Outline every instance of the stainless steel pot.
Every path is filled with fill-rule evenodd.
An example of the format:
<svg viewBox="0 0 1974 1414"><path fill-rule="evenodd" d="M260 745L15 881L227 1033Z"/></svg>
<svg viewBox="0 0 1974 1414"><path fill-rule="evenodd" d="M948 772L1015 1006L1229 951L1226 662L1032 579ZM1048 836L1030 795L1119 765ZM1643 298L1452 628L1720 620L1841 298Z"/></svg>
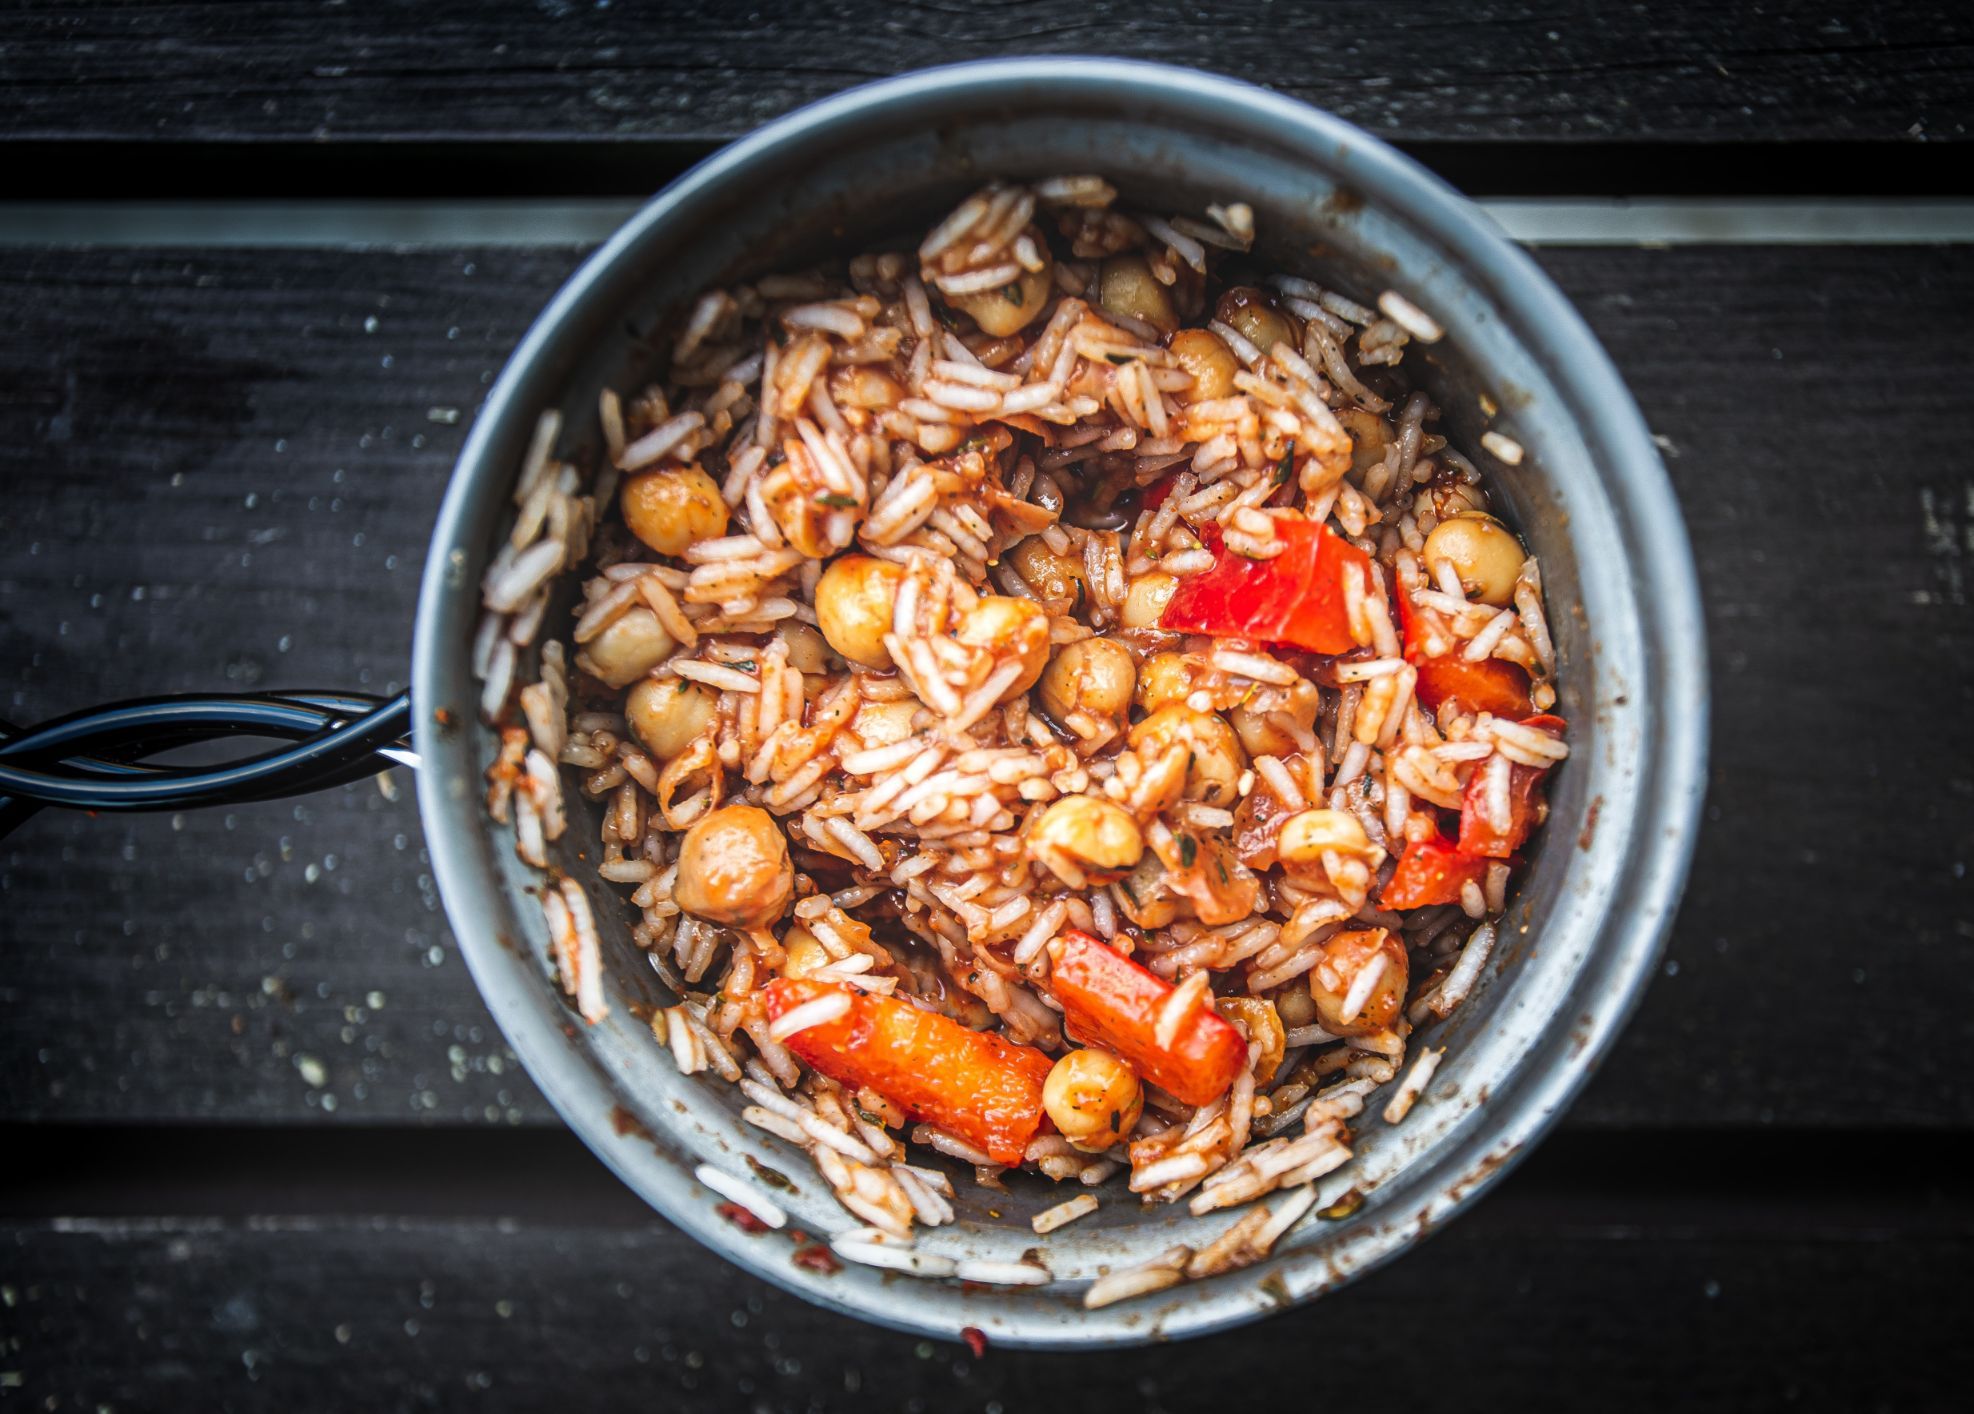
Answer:
<svg viewBox="0 0 1974 1414"><path fill-rule="evenodd" d="M433 537L420 602L413 673L423 823L449 915L486 1001L538 1085L589 1146L655 1208L732 1262L822 1305L895 1327L950 1338L973 1326L999 1344L1090 1348L1196 1335L1253 1319L1338 1286L1418 1241L1496 1180L1555 1119L1599 1061L1643 988L1679 897L1703 789L1707 717L1703 635L1689 548L1661 465L1630 395L1581 320L1540 271L1471 205L1404 157L1340 120L1248 85L1174 68L1096 59L975 63L878 82L798 111L722 151L655 198L564 286L513 354L464 448ZM559 405L574 429L590 428L601 384L627 385L646 354L630 335L676 313L702 287L910 229L991 175L1095 171L1157 210L1199 210L1209 199L1253 205L1264 265L1313 273L1363 298L1393 287L1439 318L1449 337L1406 361L1434 389L1458 440L1474 445L1482 393L1502 410L1496 422L1529 451L1521 466L1496 469L1501 498L1543 565L1574 749L1480 992L1423 1043L1449 1048L1429 1098L1396 1128L1366 1112L1356 1162L1329 1183L1369 1193L1362 1211L1340 1222L1304 1221L1261 1265L1091 1313L1079 1294L1096 1275L1217 1234L1231 1218L1141 1207L1119 1188L1096 1214L1038 1241L1028 1218L1063 1196L1044 1181L1014 1181L1006 1196L963 1187L959 1222L921 1237L930 1251L1007 1259L1037 1247L1058 1279L1048 1288L979 1291L851 1266L832 1276L795 1266L786 1234L747 1235L721 1218L692 1170L706 1161L745 1176L749 1158L790 1176L798 1191L779 1195L799 1228L822 1235L854 1225L797 1153L741 1122L731 1086L679 1075L630 1004L668 1000L629 935L630 907L594 886L614 1006L607 1022L585 1028L552 982L531 878L479 804L494 739L477 721L468 661L481 573L508 511L508 493L539 411ZM571 828L559 863L580 877L594 817Z"/></svg>

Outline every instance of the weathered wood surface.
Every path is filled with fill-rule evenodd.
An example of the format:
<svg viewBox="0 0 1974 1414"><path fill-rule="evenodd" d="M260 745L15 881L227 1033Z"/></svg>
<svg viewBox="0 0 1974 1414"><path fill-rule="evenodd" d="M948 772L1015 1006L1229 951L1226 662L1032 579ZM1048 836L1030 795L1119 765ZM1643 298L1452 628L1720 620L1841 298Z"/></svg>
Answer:
<svg viewBox="0 0 1974 1414"><path fill-rule="evenodd" d="M1974 1243L1964 1212L1888 1218L1857 1202L1776 1223L1715 1202L1652 1210L1617 1201L1572 1207L1518 1197L1518 1179L1401 1262L1313 1305L1209 1340L1110 1354L1039 1355L901 1336L818 1310L738 1271L658 1221L378 1215L31 1219L0 1227L0 1402L61 1409L537 1408L574 1399L584 1408L705 1411L1202 1409L1237 1394L1246 1409L1305 1408L1324 1391L1366 1391L1402 1410L1946 1409L1974 1371L1964 1328L1964 1280Z"/></svg>
<svg viewBox="0 0 1974 1414"><path fill-rule="evenodd" d="M973 58L1096 53L1197 65L1279 89L1402 141L1699 142L1963 142L1974 110L1974 18L1963 5L1915 0L1860 6L1540 5L1511 0L1421 0L1398 11L1378 0L1203 6L1163 0L1051 0L960 5L832 0L750 7L700 0L663 4L540 3L261 4L247 20L221 3L86 4L31 0L14 8L0 43L0 137L82 143L440 140L470 144L547 140L606 146L645 139L727 138L801 104L879 75Z"/></svg>
<svg viewBox="0 0 1974 1414"><path fill-rule="evenodd" d="M1569 1123L1579 1126L1947 1127L1974 1120L1966 866L1974 827L1974 762L1933 742L1974 704L1974 618L1967 587L1974 518L1963 448L1974 441L1974 407L1965 396L1964 327L1974 304L1974 255L1966 249L1690 248L1666 251L1546 250L1541 256L1611 349L1663 443L1700 560L1715 684L1713 779L1706 828L1665 974ZM27 722L114 696L252 684L393 689L405 675L416 582L428 525L477 397L577 252L513 248L470 251L0 251L0 619L5 716ZM501 1044L448 937L424 863L408 780L396 805L367 784L297 802L170 817L42 817L1 844L0 1118L81 1121L553 1123Z"/></svg>

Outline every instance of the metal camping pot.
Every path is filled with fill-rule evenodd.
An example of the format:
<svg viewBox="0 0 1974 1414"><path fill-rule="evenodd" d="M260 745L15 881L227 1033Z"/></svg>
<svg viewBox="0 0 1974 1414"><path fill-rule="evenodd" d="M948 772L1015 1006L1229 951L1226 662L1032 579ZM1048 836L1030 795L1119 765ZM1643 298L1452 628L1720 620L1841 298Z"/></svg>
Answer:
<svg viewBox="0 0 1974 1414"><path fill-rule="evenodd" d="M1009 1346L1093 1348L1191 1336L1243 1323L1339 1286L1417 1242L1499 1178L1554 1121L1606 1052L1649 977L1684 880L1704 785L1707 723L1704 640L1690 551L1664 471L1631 396L1580 318L1538 268L1467 202L1409 160L1347 123L1255 87L1177 68L1098 59L986 62L911 74L845 93L780 119L702 163L649 203L560 290L512 355L465 444L434 532L419 599L412 681L422 823L449 917L488 1006L542 1091L587 1144L657 1210L737 1265L824 1306L902 1329L952 1339L971 1327ZM631 938L632 909L612 888L592 887L612 1007L606 1021L584 1026L553 981L535 876L485 814L483 772L496 752L469 666L482 574L511 514L510 491L541 411L562 409L570 453L589 442L600 388L636 386L651 353L637 335L677 319L700 290L923 227L988 178L1100 172L1130 200L1174 211L1239 200L1254 208L1261 266L1313 275L1364 300L1391 288L1434 315L1448 337L1407 357L1462 446L1478 440L1484 397L1527 455L1493 477L1498 500L1542 564L1572 749L1480 988L1451 1018L1416 1034L1446 1053L1428 1098L1398 1127L1364 1112L1352 1165L1325 1183L1369 1195L1354 1215L1295 1226L1258 1265L1091 1312L1080 1301L1093 1278L1217 1236L1231 1216L1142 1207L1116 1184L1097 1213L1038 1240L1028 1220L1064 1196L1041 1178L1012 1174L1005 1194L961 1183L957 1222L920 1235L922 1250L1010 1262L1035 1248L1056 1279L1046 1287L980 1288L849 1265L832 1274L797 1265L787 1233L747 1234L724 1219L694 1171L703 1162L745 1176L752 1162L788 1175L791 1224L821 1236L856 1226L797 1152L740 1120L741 1096L716 1078L681 1076L638 1013L673 1001ZM151 809L348 778L403 729L405 705L319 695L253 703L261 733L302 743L206 780L181 800L164 770L81 756L78 742L140 745L227 729L235 713L206 701L105 711L0 744L0 813L48 803ZM596 807L571 795L572 824L552 858L578 879L592 876L580 855L597 836Z"/></svg>
<svg viewBox="0 0 1974 1414"><path fill-rule="evenodd" d="M1557 1117L1603 1055L1642 990L1670 922L1690 853L1703 788L1707 714L1703 633L1689 548L1667 479L1631 396L1581 319L1538 268L1470 204L1409 160L1345 122L1254 87L1181 69L1108 60L981 62L908 75L844 93L783 118L707 160L654 199L564 286L513 354L464 448L435 532L421 596L413 676L423 822L447 909L482 993L535 1080L584 1141L656 1209L740 1266L836 1311L947 1339L972 1326L999 1344L1090 1348L1199 1334L1244 1322L1338 1286L1418 1241L1499 1177ZM1254 207L1263 267L1306 271L1363 297L1392 287L1435 315L1448 338L1415 354L1457 438L1476 439L1484 393L1529 455L1497 476L1500 497L1544 568L1574 749L1481 991L1423 1043L1448 1048L1430 1102L1393 1128L1366 1111L1348 1178L1369 1200L1342 1222L1305 1221L1256 1266L1091 1313L1078 1300L1091 1279L1218 1233L1229 1221L1112 1196L1094 1215L1037 1240L1028 1219L1063 1195L1023 1174L997 1195L961 1183L960 1220L920 1236L927 1251L1010 1260L1038 1247L1057 1281L1039 1289L973 1289L852 1266L830 1275L797 1266L783 1234L747 1235L714 1213L719 1197L693 1178L700 1161L745 1174L749 1157L792 1177L798 1192L777 1194L795 1225L821 1235L854 1225L794 1151L741 1121L733 1087L682 1076L627 1005L593 1028L579 1024L548 975L541 913L524 891L534 882L479 807L493 735L478 725L468 660L481 576L538 413L560 406L572 428L589 427L602 385L632 386L646 353L629 334L676 318L701 288L807 260L933 219L985 179L1090 171L1163 210L1241 199ZM658 1005L670 1000L628 936L630 917L595 889L613 992ZM560 863L574 874L595 819L571 825Z"/></svg>

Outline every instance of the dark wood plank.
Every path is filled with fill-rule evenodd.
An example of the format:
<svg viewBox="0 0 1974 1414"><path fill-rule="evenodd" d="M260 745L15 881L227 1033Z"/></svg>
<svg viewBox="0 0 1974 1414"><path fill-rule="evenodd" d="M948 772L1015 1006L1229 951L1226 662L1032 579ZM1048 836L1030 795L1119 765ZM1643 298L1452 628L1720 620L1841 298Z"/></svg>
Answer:
<svg viewBox="0 0 1974 1414"><path fill-rule="evenodd" d="M1310 1307L1202 1341L1108 1354L1044 1355L918 1340L818 1310L722 1263L664 1224L411 1217L65 1218L0 1223L6 1302L0 1309L0 1373L24 1407L416 1410L436 1407L539 1408L577 1395L584 1409L1081 1411L1096 1407L1207 1409L1238 1383L1244 1408L1305 1408L1312 1389L1374 1391L1383 1408L1581 1410L1591 1389L1600 1409L1946 1409L1974 1370L1960 1315L1974 1234L1959 1216L1884 1222L1856 1204L1779 1223L1749 1224L1738 1210L1712 1205L1647 1212L1612 1203L1566 1214L1513 1200L1505 1191L1401 1261Z"/></svg>
<svg viewBox="0 0 1974 1414"><path fill-rule="evenodd" d="M1580 1126L1964 1127L1974 1116L1974 1025L1961 1005L1970 949L1963 875L1973 821L1965 756L1924 746L1972 704L1967 480L1952 451L1974 441L1974 407L1964 397L1964 326L1974 302L1974 250L1690 249L1546 251L1542 256L1612 349L1665 445L1702 568L1716 685L1713 791L1699 857L1663 979L1570 1122ZM383 687L401 675L425 530L464 424L428 420L431 408L470 413L483 382L574 258L569 251L0 252L0 520L0 609L9 639L8 714L30 721L106 697L250 681ZM500 1047L435 912L411 810L361 786L301 803L171 819L40 819L0 846L9 1026L0 1031L0 1118L310 1120L333 1095L339 1123L552 1121Z"/></svg>
<svg viewBox="0 0 1974 1414"><path fill-rule="evenodd" d="M750 8L696 0L657 5L430 3L390 6L283 3L257 6L251 24L223 3L160 3L135 6L28 0L0 42L0 136L74 141L459 140L473 145L544 138L607 146L651 138L727 138L802 103L881 74L971 58L1096 52L1197 64L1293 93L1381 133L1408 141L1903 142L1964 140L1974 104L1974 23L1965 7L1935 0L1890 0L1865 8L1756 8L1698 3L1616 7L1545 6L1510 0L1422 0L1397 11L1377 0L1203 7L1166 0L1052 0L1023 4L801 3Z"/></svg>
<svg viewBox="0 0 1974 1414"><path fill-rule="evenodd" d="M387 256L4 254L1 421L12 441L0 482L19 490L0 510L0 616L7 626L8 715L25 721L135 692L313 685L396 692L407 675L412 616L428 527L477 399L576 253L544 250ZM8 1001L43 1008L44 1023L12 1034L6 1111L77 1117L143 1113L275 1120L319 1116L326 1101L345 1120L553 1120L489 1021L447 933L426 865L407 773L395 805L370 785L226 812L100 820L45 815L0 846Z"/></svg>

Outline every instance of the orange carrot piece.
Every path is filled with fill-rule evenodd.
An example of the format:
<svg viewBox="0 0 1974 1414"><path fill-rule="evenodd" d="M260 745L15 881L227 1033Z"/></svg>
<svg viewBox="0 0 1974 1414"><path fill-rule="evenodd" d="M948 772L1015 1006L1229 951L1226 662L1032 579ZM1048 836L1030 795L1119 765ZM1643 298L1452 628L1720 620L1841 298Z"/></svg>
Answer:
<svg viewBox="0 0 1974 1414"><path fill-rule="evenodd" d="M1176 988L1088 933L1068 929L1059 940L1049 987L1062 1006L1071 1036L1113 1050L1146 1078L1186 1104L1205 1105L1226 1093L1247 1062L1247 1045L1237 1030L1206 1005L1196 1007L1187 1017L1171 1047L1159 1046L1154 1032L1160 1010Z"/></svg>
<svg viewBox="0 0 1974 1414"><path fill-rule="evenodd" d="M840 1018L798 1031L784 1043L800 1059L824 1075L849 1087L868 1087L897 1104L915 1119L926 1121L987 1152L998 1165L1017 1166L1043 1119L1042 1089L1053 1063L1044 1052L967 1028L954 1020L898 1000L819 982L780 977L763 989L771 1021L797 1006L835 993L850 997L850 1010Z"/></svg>

